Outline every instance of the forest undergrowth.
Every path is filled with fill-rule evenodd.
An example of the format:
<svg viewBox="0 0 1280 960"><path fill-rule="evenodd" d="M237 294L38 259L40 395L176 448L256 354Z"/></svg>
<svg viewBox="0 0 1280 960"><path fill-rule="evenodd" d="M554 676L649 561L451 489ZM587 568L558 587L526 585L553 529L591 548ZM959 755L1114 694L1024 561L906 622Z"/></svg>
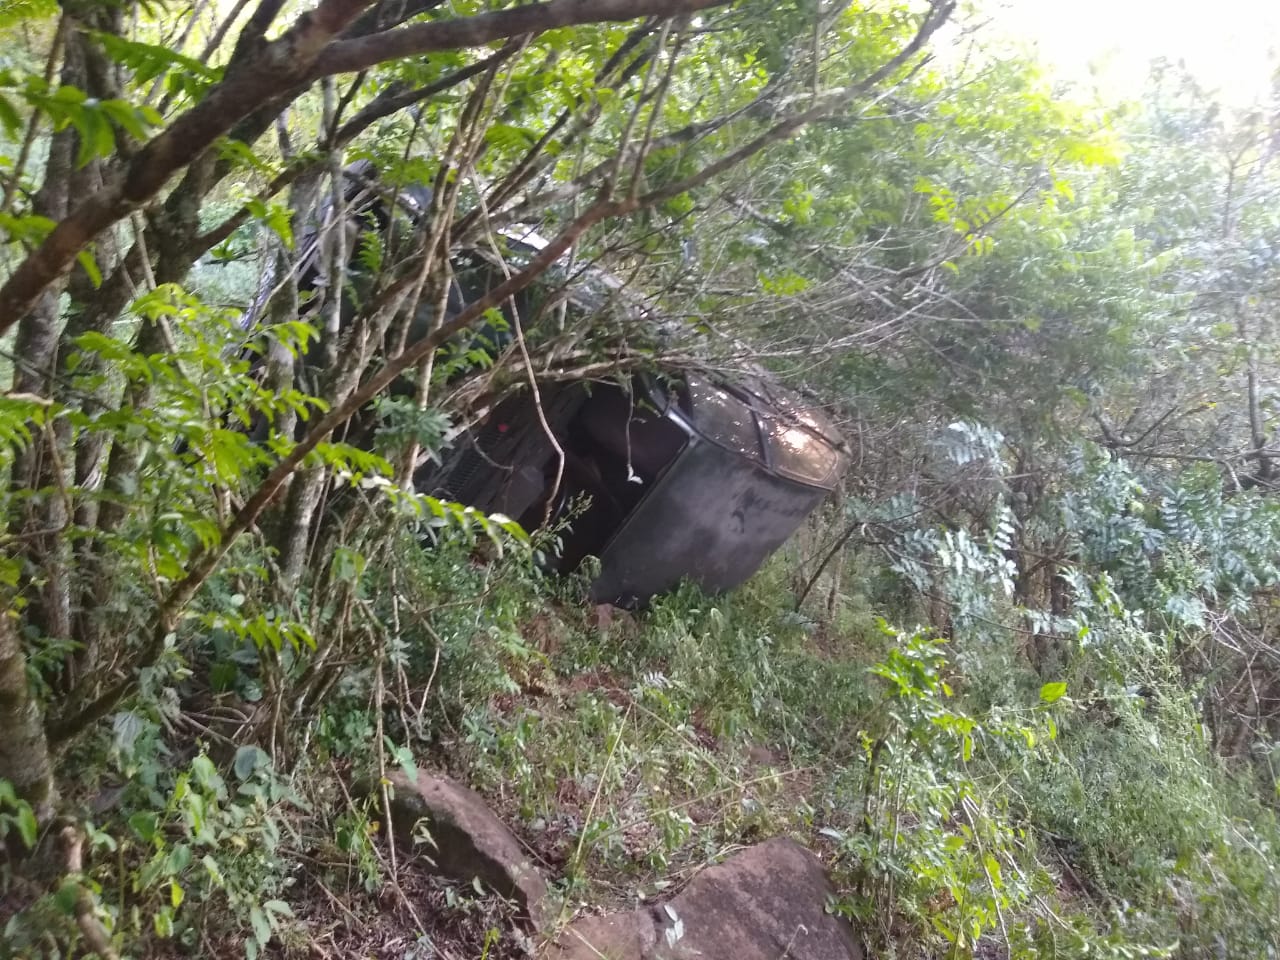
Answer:
<svg viewBox="0 0 1280 960"><path fill-rule="evenodd" d="M1113 594L1090 627L1061 635L1060 679L1046 681L1018 652L1019 627L981 621L961 639L889 626L917 616L885 569L856 561L833 600L795 610L803 541L730 597L711 597L689 586L637 613L582 603L579 580L548 580L520 553L482 563L465 537L428 552L407 541L396 563L396 596L375 663L348 669L305 730L287 732L272 758L243 735L244 717L262 697L254 659L229 669L215 638L209 662L182 681L183 707L130 711L79 749L85 761L70 790L91 816L87 837L94 863L85 873L116 929L146 955L238 951L285 956L517 957L534 947L501 897L431 876L429 837L393 854L380 807L355 786L397 768L443 771L479 789L552 879L562 923L578 913L663 899L703 867L766 837L791 836L818 852L832 869L839 895L831 908L850 917L874 956L1068 957L1253 956L1276 937L1275 812L1253 789L1250 772L1215 758L1194 704L1157 655L1146 660L1141 690L1106 677L1107 658L1080 641L1088 631L1118 630L1131 642L1149 643ZM9 956L34 956L75 918L57 892L29 904L6 928ZM390 585L368 583L370 603Z"/></svg>

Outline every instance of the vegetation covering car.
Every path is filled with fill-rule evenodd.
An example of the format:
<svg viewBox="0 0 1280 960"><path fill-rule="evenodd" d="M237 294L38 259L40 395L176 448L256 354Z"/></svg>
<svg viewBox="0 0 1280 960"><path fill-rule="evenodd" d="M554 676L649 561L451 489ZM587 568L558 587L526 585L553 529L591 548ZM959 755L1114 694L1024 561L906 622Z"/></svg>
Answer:
<svg viewBox="0 0 1280 960"><path fill-rule="evenodd" d="M510 394L414 477L418 490L514 518L530 530L555 521L566 525L555 567L567 573L593 555L601 564L591 590L594 600L627 604L645 601L689 578L708 590L723 591L743 583L790 536L836 484L846 464L840 434L827 417L759 369L726 376L655 366L651 371L625 374L606 382L551 382ZM350 169L347 211L353 274L358 270L359 232L390 230L399 212L416 221L431 200L422 187L390 197L376 189L373 169L365 163ZM453 314L502 280L505 265L489 250L459 250L455 255L455 278L445 312ZM581 314L598 308L621 284L595 268L574 279L568 308ZM303 293L325 282L319 268L321 237L305 237L299 286ZM490 351L507 343L512 310L527 317L529 297L505 306L507 319L488 326L479 340ZM537 252L541 241L527 232L503 237L507 256L517 258ZM431 318L425 307L411 335L421 335ZM251 324L260 304L245 318Z"/></svg>

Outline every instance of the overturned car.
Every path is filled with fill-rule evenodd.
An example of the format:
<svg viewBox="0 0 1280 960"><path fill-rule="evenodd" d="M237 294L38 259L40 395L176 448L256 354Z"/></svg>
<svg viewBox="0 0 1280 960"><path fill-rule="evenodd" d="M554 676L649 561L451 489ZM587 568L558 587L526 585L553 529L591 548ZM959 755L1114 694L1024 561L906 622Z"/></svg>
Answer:
<svg viewBox="0 0 1280 960"><path fill-rule="evenodd" d="M591 556L600 563L590 591L594 601L632 605L669 590L687 577L709 591L727 591L748 579L835 487L846 465L843 441L829 419L759 370L729 376L654 366L610 381L552 381L508 395L413 477L418 491L517 519L528 530L554 522L562 527L561 550L553 562L560 572L572 572ZM448 312L458 310L500 282L503 272L489 251L462 250L455 255L455 288L450 290ZM569 298L570 308L582 314L600 301L600 292L620 286L604 272L592 269ZM377 192L353 193L347 210L366 229L379 229L390 221ZM539 241L529 235L505 238L517 257L537 250ZM300 290L318 281L313 259L309 272L300 272ZM405 207L424 209L420 191ZM356 176L367 181L370 171L363 167ZM506 309L523 310L519 300Z"/></svg>
<svg viewBox="0 0 1280 960"><path fill-rule="evenodd" d="M518 518L525 527L537 527L546 517L562 515L575 499L585 499L586 509L570 518L558 567L572 571L588 556L599 557L600 569L590 591L595 600L630 604L667 591L687 576L709 591L725 591L743 582L784 542L836 484L844 466L839 437L827 421L769 381L756 376L732 383L689 374L680 382L636 374L624 385L559 384L541 398L550 434L524 394L505 401L420 484L426 491Z"/></svg>

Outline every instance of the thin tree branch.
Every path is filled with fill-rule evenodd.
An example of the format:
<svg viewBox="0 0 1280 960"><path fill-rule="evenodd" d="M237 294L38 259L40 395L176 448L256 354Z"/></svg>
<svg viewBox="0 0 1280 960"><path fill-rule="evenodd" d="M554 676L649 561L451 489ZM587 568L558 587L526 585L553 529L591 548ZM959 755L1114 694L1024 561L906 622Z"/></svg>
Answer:
<svg viewBox="0 0 1280 960"><path fill-rule="evenodd" d="M548 30L587 23L627 21L647 17L667 18L723 5L727 0L550 0L543 2L463 18L435 21L384 31L360 38L334 42L313 66L310 79L333 73L353 72L387 61L444 50L477 47L513 36L542 33Z"/></svg>
<svg viewBox="0 0 1280 960"><path fill-rule="evenodd" d="M199 57L200 62L207 64L211 56L221 45L234 23L250 0L237 0L235 7L225 16L203 49Z"/></svg>

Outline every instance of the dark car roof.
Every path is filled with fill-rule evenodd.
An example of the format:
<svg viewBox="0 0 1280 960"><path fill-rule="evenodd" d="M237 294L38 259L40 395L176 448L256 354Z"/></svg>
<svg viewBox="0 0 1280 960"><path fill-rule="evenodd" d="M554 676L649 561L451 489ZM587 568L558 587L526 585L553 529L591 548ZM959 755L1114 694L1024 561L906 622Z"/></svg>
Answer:
<svg viewBox="0 0 1280 960"><path fill-rule="evenodd" d="M803 402L797 395L762 377L745 377L731 382L692 374L686 376L676 413L690 433L746 459L774 475L808 486L829 490L834 488L846 465L843 439L828 418L820 411Z"/></svg>

